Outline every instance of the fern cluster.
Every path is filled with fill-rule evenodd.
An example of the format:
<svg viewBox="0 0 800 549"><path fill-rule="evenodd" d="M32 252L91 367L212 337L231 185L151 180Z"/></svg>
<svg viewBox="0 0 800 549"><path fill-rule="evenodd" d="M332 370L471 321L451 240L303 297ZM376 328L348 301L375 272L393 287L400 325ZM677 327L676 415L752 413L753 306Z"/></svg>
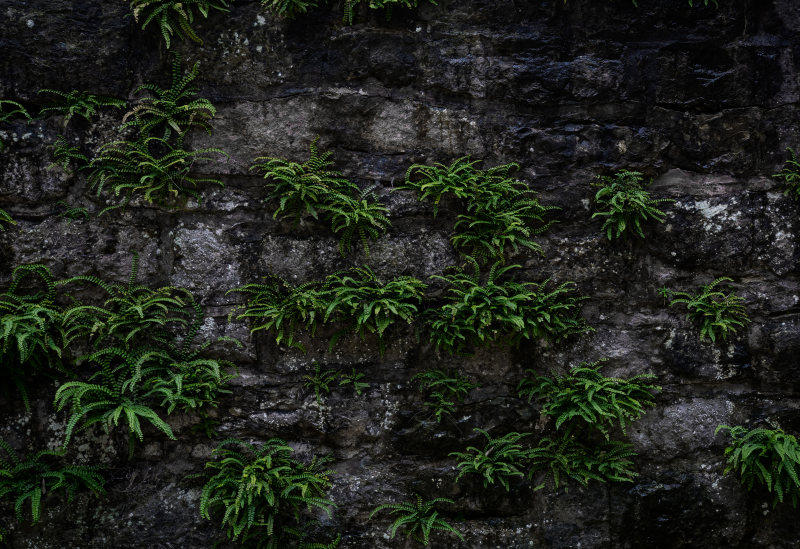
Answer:
<svg viewBox="0 0 800 549"><path fill-rule="evenodd" d="M125 101L116 98L96 95L86 91L74 90L67 92L51 89L39 89L38 94L44 93L56 96L54 103L41 109L39 117L52 113L63 117L63 126L66 127L74 116L79 116L88 122L97 112L100 107L124 108L128 105Z"/></svg>
<svg viewBox="0 0 800 549"><path fill-rule="evenodd" d="M386 9L386 20L390 19L393 8L397 7L406 8L416 8L421 0L344 0L344 10L343 21L349 25L353 23L355 10L359 4L365 4L371 9ZM283 17L293 18L300 14L304 14L312 8L317 8L321 2L325 2L328 0L261 0L261 4L275 14ZM436 0L427 0L432 4L437 5Z"/></svg>
<svg viewBox="0 0 800 549"><path fill-rule="evenodd" d="M605 219L601 230L606 233L608 239L617 238L632 231L639 236L644 238L642 223L650 219L663 223L666 214L656 206L662 203L675 201L671 199L652 199L642 183L642 174L639 172L623 170L612 176L602 176L600 182L593 184L600 188L596 194L594 199L599 211L593 214L591 218L600 217Z"/></svg>
<svg viewBox="0 0 800 549"><path fill-rule="evenodd" d="M141 100L123 117L124 125L139 129L135 140L117 140L100 146L88 167L91 171L88 177L89 186L98 197L108 190L119 202L102 210L101 214L117 208L123 208L137 195L150 204L173 206L179 199L194 198L200 200L200 194L196 189L199 184L211 183L223 186L222 180L210 177L198 177L192 174L195 162L215 160L216 155L228 157L222 150L212 147L188 151L184 147L185 137L192 128L199 127L210 133L211 129L207 122L217 112L209 101L195 97L198 91L188 86L199 75L196 63L188 74L183 74L180 56L173 57L171 86L165 89L153 84L139 86L135 92L148 91L152 95ZM154 132L161 136L150 135Z"/></svg>
<svg viewBox="0 0 800 549"><path fill-rule="evenodd" d="M377 514L383 511L387 511L396 517L390 529L391 538L392 540L400 529L405 530L406 537L409 537L421 543L425 546L429 546L431 533L435 531L440 531L452 534L463 541L464 537L458 530L443 519L436 508L439 503L453 504L453 500L446 498L436 498L425 502L420 495L416 495L415 500L410 502L383 504L376 507L371 513L369 518L371 519Z"/></svg>
<svg viewBox="0 0 800 549"><path fill-rule="evenodd" d="M13 500L13 505L17 521L22 522L25 505L29 500L31 523L36 524L40 517L43 497L47 494L60 491L65 495L67 504L77 492L88 489L96 495L103 494L105 481L98 466L64 465L60 464L63 452L44 450L22 458L16 452L6 441L0 439L0 501L7 499Z"/></svg>
<svg viewBox="0 0 800 549"><path fill-rule="evenodd" d="M454 371L448 373L438 369L430 369L415 375L413 379L418 382L420 391L427 393L428 400L423 404L432 410L438 422L441 422L443 414L454 414L456 403L461 403L469 392L477 386L467 378Z"/></svg>
<svg viewBox="0 0 800 549"><path fill-rule="evenodd" d="M543 399L542 414L554 418L557 431L564 424L568 425L578 420L598 430L608 439L611 428L618 424L624 435L627 425L643 416L646 407L654 406L653 392L661 388L647 383L656 376L649 374L640 374L626 379L606 377L598 371L604 366L607 358L593 363L583 363L571 369L567 375L550 377L537 375L534 370L526 370L533 377L524 379L518 387L520 397L527 398L529 402L535 397Z"/></svg>
<svg viewBox="0 0 800 549"><path fill-rule="evenodd" d="M230 0L130 0L130 7L134 18L137 23L141 22L143 31L151 23L157 24L159 28L167 49L169 50L173 36L182 39L187 38L202 45L202 40L195 32L192 26L199 17L207 18L211 10L227 12L229 8Z"/></svg>
<svg viewBox="0 0 800 549"><path fill-rule="evenodd" d="M241 440L229 439L219 444L213 452L215 460L207 463L208 479L202 490L200 513L203 518L221 517L221 524L230 540L255 541L261 549L277 549L290 546L288 541L297 537L297 531L308 521L307 512L315 508L323 510L330 516L334 503L325 496L331 485L329 477L333 472L324 468L329 459L314 459L307 465L291 457L293 450L281 439L273 438L262 444L260 448Z"/></svg>
<svg viewBox="0 0 800 549"><path fill-rule="evenodd" d="M64 445L68 444L75 430L100 424L108 431L119 426L120 418L128 432L129 451L132 455L136 440L143 441L142 421L146 421L170 438L176 438L162 416L172 414L176 409L183 412L197 411L216 406L220 395L230 392L225 388L236 368L230 361L207 357L203 354L213 342L207 341L193 348L193 343L204 320L203 312L188 290L172 287L152 288L136 284L139 258L135 255L128 283L108 283L93 276L79 276L59 282L64 285L86 283L105 293L106 297L102 305L78 303L65 311L63 316L69 321L71 337L84 338L93 350L78 359L93 367L94 373L86 380L69 381L60 385L54 398L58 411L69 409Z"/></svg>
<svg viewBox="0 0 800 549"><path fill-rule="evenodd" d="M780 429L749 429L745 427L720 425L716 429L715 434L722 430L728 431L731 438L731 444L726 449L727 464L724 474L734 471L740 475L741 483L751 490L755 484L763 485L773 496L773 507L786 499L791 499L793 507L797 507L800 496L800 444L794 436L785 433Z"/></svg>
<svg viewBox="0 0 800 549"><path fill-rule="evenodd" d="M781 172L772 176L783 180L782 182L785 188L784 195L790 195L795 199L800 199L800 161L797 156L796 152L789 147L787 150L790 154L790 159L786 161L784 168Z"/></svg>
<svg viewBox="0 0 800 549"><path fill-rule="evenodd" d="M701 340L708 338L714 343L719 334L725 341L730 333L735 333L737 329L746 326L750 321L744 306L744 300L732 292L726 293L715 288L722 282L733 282L729 277L719 277L709 284L702 286L697 294L673 291L663 287L658 292L666 299L671 299L669 306L680 304L685 304L688 310L687 319L700 323L700 336Z"/></svg>
<svg viewBox="0 0 800 549"><path fill-rule="evenodd" d="M582 298L570 296L574 289L574 283L566 282L552 289L547 289L549 280L538 284L530 282L520 283L508 280L501 283L497 279L520 266L510 265L505 267L493 266L486 281L482 283L477 263L473 261L474 273L468 274L459 268L449 274L433 277L446 281L449 285L444 304L439 308L428 311L427 318L431 341L437 346L453 354L465 354L473 347L487 346L495 343L516 344L522 339L549 337L557 339L590 331L583 318L578 316Z"/></svg>
<svg viewBox="0 0 800 549"><path fill-rule="evenodd" d="M384 281L379 280L369 267L364 266L328 275L324 281L310 282L295 286L274 275L268 276L263 284L249 284L231 291L244 293L248 302L231 312L231 316L243 308L237 319L253 318L252 332L260 330L271 330L275 332L275 341L304 351L304 346L296 339L301 329L313 335L320 324L334 324L340 328L330 339L331 349L342 335L352 332L363 338L367 334L376 334L382 349L384 334L389 327L400 321L411 322L417 313L426 285L416 278L403 276Z"/></svg>
<svg viewBox="0 0 800 549"><path fill-rule="evenodd" d="M48 167L60 166L64 172L71 173L70 164L75 163L79 170L86 168L89 164L89 160L87 156L82 153L79 146L70 144L65 136L59 135L53 145L53 155L54 161Z"/></svg>
<svg viewBox="0 0 800 549"><path fill-rule="evenodd" d="M435 216L438 212L438 207L442 198L448 195L461 201L464 212L458 216L451 241L456 250L464 255L476 258L480 261L504 261L506 254L519 252L520 246L542 254L542 247L531 238L548 229L554 222L546 222L544 218L548 213L559 208L551 206L543 206L526 184L513 178L510 173L519 169L519 165L512 163L484 170L477 169L479 162L463 156L451 164L413 165L407 170L405 183L400 188L415 190L420 200L433 199Z"/></svg>
<svg viewBox="0 0 800 549"><path fill-rule="evenodd" d="M345 178L342 173L331 169L333 165L330 151L319 154L318 137L311 142L309 159L302 163L271 157L257 157L250 169L262 173L270 189L265 201L274 204L275 209L273 217L294 218L296 223L306 216L329 222L333 233L340 235L339 250L344 257L351 249L353 240L357 238L361 242L366 254L369 255L369 240L379 238L391 224L387 216L388 210L377 198L371 188L360 190L358 186Z"/></svg>
<svg viewBox="0 0 800 549"><path fill-rule="evenodd" d="M350 374L332 369L322 370L320 364L315 363L315 370L313 375L304 375L305 387L313 390L315 394L317 404L321 406L321 397L322 393L330 393L330 386L337 382L339 386L352 385L357 396L361 396L364 389L369 387L369 384L361 381L365 375L360 372L356 372L354 367Z"/></svg>

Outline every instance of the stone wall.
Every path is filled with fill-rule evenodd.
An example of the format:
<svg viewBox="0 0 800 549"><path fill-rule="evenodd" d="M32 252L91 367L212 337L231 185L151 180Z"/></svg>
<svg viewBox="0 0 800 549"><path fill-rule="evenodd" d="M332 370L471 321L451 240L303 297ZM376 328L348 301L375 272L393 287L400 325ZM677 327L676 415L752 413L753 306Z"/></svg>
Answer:
<svg viewBox="0 0 800 549"><path fill-rule="evenodd" d="M246 347L229 351L241 370L218 410L220 435L259 440L282 436L303 456L328 452L335 458L334 519L322 519L326 531L343 533L343 549L412 547L402 539L388 540L386 521L365 520L376 504L405 499L412 491L455 499L451 511L467 539L437 538L432 547L492 548L798 547L800 527L790 504L772 508L764 491L745 492L734 475L723 476L725 437L713 435L717 424L777 422L790 433L800 431L800 340L798 208L771 177L800 140L798 116L800 7L792 0L720 0L720 7L688 7L686 0L641 0L639 9L626 0L445 0L385 19L382 13L359 12L355 25L344 26L336 2L292 22L275 18L252 0L236 0L230 15L216 14L196 26L206 44L177 43L186 63L200 62L200 92L217 106L213 135L193 134L192 146L218 146L230 154L230 160L202 165L204 173L221 175L225 187L205 186L202 200L172 211L137 203L122 211L71 223L55 214L59 199L99 212L106 203L87 192L85 177L47 168L60 119L0 127L9 147L0 157L0 204L20 225L0 234L0 287L18 263L45 262L58 277L92 273L124 281L135 249L142 257L141 280L154 286L172 284L191 288L211 318L204 333L239 337ZM392 192L413 162L448 162L467 153L491 166L513 161L544 203L560 206L559 223L539 238L546 256L518 255L522 280L574 280L586 299L582 313L596 332L561 344L524 343L517 349L488 349L469 359L441 355L407 329L394 334L382 358L374 341L354 338L330 353L324 339L311 340L307 354L277 346L263 333L251 337L245 324L226 321L239 296L225 292L271 271L298 282L365 262L381 276L404 274L426 279L459 261L448 242L456 212L446 207L437 218L408 191ZM540 432L539 411L516 397L515 387L526 367L542 372L608 356L613 374L655 373L662 388L656 407L630 429L639 476L634 484L570 486L568 491L483 488L478 480L454 484L455 462L447 453L481 441L472 428ZM130 463L121 442L98 433L71 448L79 458L109 464L107 497L80 496L67 508L48 501L41 523L33 528L12 524L11 547L210 547L219 530L198 515L200 481L185 476L200 472L216 442L191 432L188 420L172 417L177 443L152 433ZM127 15L127 2L47 0L2 0L0 9L0 96L38 107L45 103L39 88L79 89L129 98L142 82L168 82L169 56L156 32L141 32ZM334 236L322 224L293 225L272 219L262 178L247 171L254 156L304 157L315 134L346 174L363 186L374 185L391 212L392 228L366 259L360 252L340 257ZM665 224L648 226L646 239L609 242L592 219L593 179L625 167L653 176L652 193L672 199ZM730 276L747 305L753 324L722 344L703 343L680 310L666 308L657 288L693 289L719 276ZM423 399L410 378L426 367L458 368L481 384L454 418L440 423L420 420ZM21 414L18 401L0 400L0 434L20 449L59 445L65 418L52 412L52 387L43 387L31 414ZM363 371L370 387L361 399L337 388L318 405L301 380L314 362ZM106 111L95 124L72 123L67 133L91 150L117 136L120 112Z"/></svg>

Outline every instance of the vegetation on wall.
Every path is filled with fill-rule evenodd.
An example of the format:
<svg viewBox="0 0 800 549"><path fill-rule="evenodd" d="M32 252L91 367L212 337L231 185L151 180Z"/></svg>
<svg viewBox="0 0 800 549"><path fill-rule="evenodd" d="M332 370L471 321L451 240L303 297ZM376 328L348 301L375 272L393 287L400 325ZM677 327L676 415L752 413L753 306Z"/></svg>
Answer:
<svg viewBox="0 0 800 549"><path fill-rule="evenodd" d="M52 113L63 117L63 126L66 127L74 116L79 116L89 123L101 107L124 108L128 105L122 100L110 97L96 95L86 91L74 90L67 92L51 89L39 89L38 94L44 93L56 96L52 104L41 109L39 114L40 118Z"/></svg>
<svg viewBox="0 0 800 549"><path fill-rule="evenodd" d="M782 171L772 177L782 179L782 183L785 188L784 195L790 195L795 199L800 199L800 162L796 153L792 148L787 149L791 158L787 160Z"/></svg>
<svg viewBox="0 0 800 549"><path fill-rule="evenodd" d="M199 17L207 18L212 10L227 12L230 4L230 0L130 0L130 8L136 22L140 23L143 30L151 24L157 25L164 40L167 49L169 50L173 37L183 39L187 38L199 44L203 44L202 40L195 32L192 26Z"/></svg>
<svg viewBox="0 0 800 549"><path fill-rule="evenodd" d="M436 498L425 502L421 496L416 495L415 500L411 502L381 504L373 510L369 518L372 519L376 514L387 511L396 517L390 529L390 536L392 540L400 529L405 531L405 535L421 543L425 546L429 546L431 533L439 531L454 535L463 541L464 537L458 530L443 519L436 508L440 503L453 504L453 500L446 498Z"/></svg>
<svg viewBox="0 0 800 549"><path fill-rule="evenodd" d="M601 230L606 233L609 240L620 237L624 234L634 233L640 237L644 238L642 224L650 219L663 223L666 214L655 206L667 202L675 202L671 199L653 199L642 183L642 173L633 171L623 170L612 176L602 176L600 182L593 184L600 188L594 198L598 210L591 218L600 217L605 219Z"/></svg>

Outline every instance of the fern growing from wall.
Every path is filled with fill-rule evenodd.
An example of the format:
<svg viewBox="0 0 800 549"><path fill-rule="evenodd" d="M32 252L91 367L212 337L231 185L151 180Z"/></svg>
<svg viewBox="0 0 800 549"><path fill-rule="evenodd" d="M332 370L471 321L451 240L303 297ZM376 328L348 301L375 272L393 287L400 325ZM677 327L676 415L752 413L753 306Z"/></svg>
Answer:
<svg viewBox="0 0 800 549"><path fill-rule="evenodd" d="M152 22L158 26L167 48L169 50L173 37L183 39L187 38L202 45L202 40L195 32L192 26L199 17L208 18L210 11L215 10L225 12L229 11L230 0L130 0L130 7L134 18L137 23L141 22L141 26L144 31Z"/></svg>
<svg viewBox="0 0 800 549"><path fill-rule="evenodd" d="M149 95L141 99L123 118L123 127L137 127L142 138L147 138L158 132L163 140L168 140L174 131L178 138L178 148L182 148L184 137L194 127L201 128L211 135L212 129L208 121L216 115L216 109L210 101L204 98L198 97L198 89L190 86L199 74L199 63L195 63L188 72L184 73L180 54L173 53L170 88L163 88L155 84L144 84L133 90L136 95L146 91Z"/></svg>
<svg viewBox="0 0 800 549"><path fill-rule="evenodd" d="M790 195L795 199L800 198L800 162L796 153L792 148L787 149L790 155L790 159L786 161L785 165L782 171L771 177L782 179L782 183L785 188L784 195Z"/></svg>
<svg viewBox="0 0 800 549"><path fill-rule="evenodd" d="M53 155L54 161L47 168L52 168L59 165L63 171L67 173L72 173L70 166L74 163L79 171L89 166L89 159L80 151L80 147L70 144L65 136L59 135L53 145Z"/></svg>
<svg viewBox="0 0 800 549"><path fill-rule="evenodd" d="M0 209L0 232L5 231L4 223L10 225L17 225L17 222L4 210Z"/></svg>
<svg viewBox="0 0 800 549"><path fill-rule="evenodd" d="M302 511L318 508L330 515L335 504L325 496L331 485L329 477L333 472L324 468L328 460L314 458L309 466L291 457L292 449L282 439L272 438L259 447L237 439L229 439L220 443L212 453L216 459L206 464L208 479L202 490L200 513L203 518L214 520L218 517L229 539L242 542L255 541L262 549L277 549L289 546L285 541L310 518Z"/></svg>
<svg viewBox="0 0 800 549"><path fill-rule="evenodd" d="M455 411L457 403L461 403L471 390L478 387L467 378L455 371L447 372L437 369L431 369L417 374L411 379L418 382L420 391L427 393L427 399L424 405L431 409L438 422L441 422L442 416L446 414L452 415Z"/></svg>
<svg viewBox="0 0 800 549"><path fill-rule="evenodd" d="M663 223L666 214L656 206L660 204L675 201L671 199L653 199L642 183L643 176L640 172L623 170L610 177L606 176L601 177L601 181L593 185L600 188L596 194L594 199L599 211L593 214L591 218L600 217L605 219L601 230L606 233L608 239L617 238L632 231L644 239L642 224L650 219Z"/></svg>
<svg viewBox="0 0 800 549"><path fill-rule="evenodd" d="M659 294L666 299L670 299L669 307L678 304L685 304L688 310L687 319L700 323L700 340L709 339L714 343L718 335L725 341L730 333L735 333L737 329L745 327L750 321L744 306L744 300L733 292L726 293L717 289L722 282L733 282L729 277L719 277L707 285L701 286L697 294L670 290L666 288L659 289Z"/></svg>
<svg viewBox="0 0 800 549"><path fill-rule="evenodd" d="M63 452L43 450L22 458L6 441L0 438L0 501L8 499L12 500L17 522L22 522L26 504L30 509L31 524L35 524L40 520L43 498L48 494L60 492L66 499L67 506L77 492L89 490L96 495L104 494L104 479L98 466L66 465L60 464Z"/></svg>
<svg viewBox="0 0 800 549"><path fill-rule="evenodd" d="M800 500L800 444L795 437L778 428L772 429L757 428L751 429L741 426L719 425L715 432L728 431L731 441L724 454L727 459L727 465L723 474L733 471L739 475L742 484L750 491L756 485L764 486L772 495L773 507L785 500L790 500L795 508Z"/></svg>
<svg viewBox="0 0 800 549"><path fill-rule="evenodd" d="M434 277L449 283L444 305L439 308L425 311L431 340L436 346L453 354L467 354L472 347L480 347L498 343L515 345L522 339L545 337L559 339L591 330L578 315L582 298L572 296L574 283L566 282L552 289L547 288L549 280L538 284L530 282L521 283L510 281L499 282L499 278L520 266L514 265L503 267L493 266L486 281L482 283L477 263L473 262L474 274L468 274L459 268L447 275Z"/></svg>
<svg viewBox="0 0 800 549"><path fill-rule="evenodd" d="M318 8L318 0L261 0L261 4L275 14L283 17L293 18L300 14L305 14L311 8Z"/></svg>
<svg viewBox="0 0 800 549"><path fill-rule="evenodd" d="M46 93L56 97L55 102L41 109L39 114L40 118L52 113L63 117L63 127L67 126L73 117L78 116L89 122L101 107L124 108L128 105L124 100L111 97L95 95L86 91L74 90L67 92L51 89L39 89L38 94Z"/></svg>
<svg viewBox="0 0 800 549"><path fill-rule="evenodd" d="M88 179L90 188L100 197L105 190L110 190L114 198L120 199L120 203L104 208L99 215L118 208L124 208L136 196L141 196L147 203L175 207L177 199L193 198L199 201L201 197L196 188L200 183L209 183L224 186L221 180L209 177L198 177L192 174L194 162L214 160L212 153L228 157L226 153L216 148L208 148L191 151L173 147L162 138L150 137L140 141L117 141L103 145L90 165L91 172Z"/></svg>
<svg viewBox="0 0 800 549"><path fill-rule="evenodd" d="M376 514L386 511L396 517L390 529L390 538L394 539L399 530L404 530L406 536L415 540L427 547L430 543L431 534L436 531L448 533L453 535L464 541L464 535L441 517L436 507L442 503L453 504L453 500L446 498L436 498L432 500L425 501L420 495L416 495L414 500L410 502L382 504L376 507L371 513L369 519L373 518Z"/></svg>
<svg viewBox="0 0 800 549"><path fill-rule="evenodd" d="M506 491L510 491L510 481L516 477L525 477L524 471L528 460L528 452L520 441L532 434L526 433L511 432L499 437L493 437L484 429L474 428L487 439L484 447L468 446L464 452L453 452L448 455L456 458L459 472L455 480L457 482L465 475L469 474L478 475L482 479L484 488L496 483L504 487Z"/></svg>

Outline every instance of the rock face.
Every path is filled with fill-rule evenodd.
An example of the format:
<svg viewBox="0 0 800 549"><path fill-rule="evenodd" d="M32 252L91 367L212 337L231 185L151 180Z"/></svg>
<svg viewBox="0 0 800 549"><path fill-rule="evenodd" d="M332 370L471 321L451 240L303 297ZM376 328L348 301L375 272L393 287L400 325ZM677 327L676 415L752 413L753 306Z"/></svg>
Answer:
<svg viewBox="0 0 800 549"><path fill-rule="evenodd" d="M719 6L688 6L686 0L579 0L446 0L385 19L381 12L358 11L354 25L344 26L335 1L291 22L271 15L255 1L238 0L228 15L217 13L195 25L205 44L175 43L187 63L200 62L199 92L218 108L213 135L194 133L190 145L221 147L231 159L201 166L226 184L202 187L203 200L173 211L136 203L124 210L73 222L55 215L60 199L98 213L106 204L88 192L85 177L50 168L50 146L62 129L59 118L0 125L7 148L0 156L0 204L19 224L0 234L0 286L4 288L15 265L43 261L58 276L94 273L124 281L133 249L142 255L140 280L154 286L173 284L191 289L210 317L205 332L241 338L246 347L232 355L241 371L218 408L219 434L259 441L279 435L304 456L329 453L334 457L334 518L321 517L324 533L341 533L344 549L412 547L404 538L389 539L386 520L365 520L377 504L404 500L414 492L456 500L446 513L465 534L465 541L436 536L430 546L472 548L792 548L800 546L800 523L789 504L771 508L769 493L745 490L734 475L723 476L725 437L713 435L717 425L778 423L790 433L800 430L799 203L783 195L775 178L790 148L800 144L800 123L795 109L800 91L800 10L793 0L719 0ZM517 349L489 349L467 359L440 355L407 329L393 333L382 358L374 341L348 341L331 353L322 338L310 342L307 355L278 346L262 332L250 337L244 323L227 323L228 312L241 298L226 291L273 272L293 281L305 281L367 262L380 276L411 275L426 279L459 261L449 242L456 212L445 204L437 218L408 191L392 192L412 163L448 162L467 153L491 166L514 161L543 203L559 206L559 223L539 237L546 256L517 255L521 280L574 280L585 297L583 314L596 332L558 344L524 343ZM525 482L508 492L470 480L456 485L452 452L481 441L472 428L538 432L543 427L537 410L516 397L515 385L528 367L541 373L608 356L615 375L653 372L662 388L655 408L629 429L639 475L634 483L535 491ZM108 494L100 499L80 495L68 507L47 499L39 526L15 524L9 507L3 507L10 547L210 547L220 532L199 516L200 481L185 476L201 472L215 444L174 415L175 442L151 433L130 462L123 442L97 432L70 450L79 458L108 464ZM154 28L144 32L128 17L126 1L4 0L0 6L0 98L16 99L36 110L46 101L38 89L84 90L128 98L141 82L167 82L170 58ZM358 251L341 258L336 239L324 225L277 222L265 204L263 179L247 170L254 157L264 155L303 159L315 134L350 179L375 189L389 208L393 226L367 259ZM624 168L646 173L654 196L673 199L665 223L648 225L646 238L609 242L592 216L593 179ZM718 276L731 276L754 322L725 343L699 342L697 328L656 294L659 287L692 290ZM0 400L0 435L19 448L56 447L65 421L52 410L50 385L39 388L31 414L23 414L16 400ZM440 423L423 419L423 399L410 378L428 367L457 368L481 384L455 416ZM313 362L362 371L370 385L361 398L337 387L318 404L302 383ZM91 151L117 137L121 113L106 109L93 124L73 120L65 134Z"/></svg>

